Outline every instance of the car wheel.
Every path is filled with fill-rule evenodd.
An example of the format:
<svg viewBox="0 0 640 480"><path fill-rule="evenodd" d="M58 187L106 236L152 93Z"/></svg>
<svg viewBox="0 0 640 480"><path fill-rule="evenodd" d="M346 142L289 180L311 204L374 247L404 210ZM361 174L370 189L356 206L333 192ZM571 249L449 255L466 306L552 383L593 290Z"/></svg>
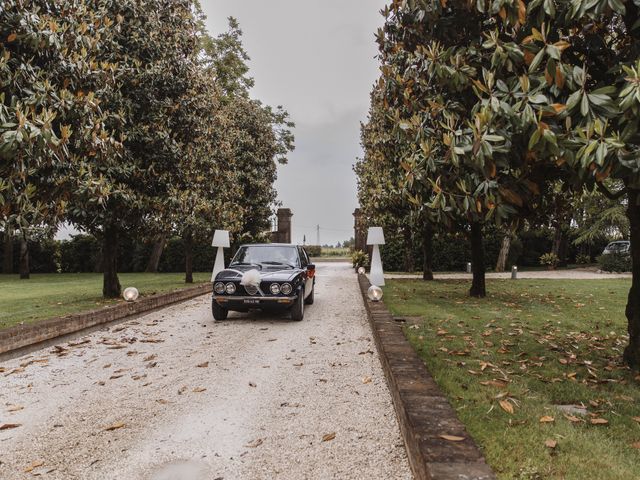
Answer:
<svg viewBox="0 0 640 480"><path fill-rule="evenodd" d="M291 310L291 318L295 321L299 321L303 320L304 314L304 303L305 305L304 296L304 291L302 288L299 293L298 297L293 306Z"/></svg>
<svg viewBox="0 0 640 480"><path fill-rule="evenodd" d="M314 299L315 285L313 285L310 293L306 299L305 300L305 304L307 305L311 305L314 303Z"/></svg>
<svg viewBox="0 0 640 480"><path fill-rule="evenodd" d="M217 303L215 299L213 299L212 302L212 313L215 320L218 321L226 320L228 315L228 309L222 307Z"/></svg>

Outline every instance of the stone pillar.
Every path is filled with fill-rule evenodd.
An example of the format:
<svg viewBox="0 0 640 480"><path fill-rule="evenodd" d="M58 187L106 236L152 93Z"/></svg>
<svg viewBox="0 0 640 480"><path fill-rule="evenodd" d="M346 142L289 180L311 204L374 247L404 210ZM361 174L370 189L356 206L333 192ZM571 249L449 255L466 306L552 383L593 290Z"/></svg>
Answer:
<svg viewBox="0 0 640 480"><path fill-rule="evenodd" d="M282 208L277 210L277 238L276 243L286 243L290 244L292 236L292 228L291 219L293 215L290 209L286 208Z"/></svg>
<svg viewBox="0 0 640 480"><path fill-rule="evenodd" d="M364 224L364 220L362 212L360 208L356 208L353 214L354 218L354 234L355 244L354 246L355 250L367 251L366 238L367 232Z"/></svg>

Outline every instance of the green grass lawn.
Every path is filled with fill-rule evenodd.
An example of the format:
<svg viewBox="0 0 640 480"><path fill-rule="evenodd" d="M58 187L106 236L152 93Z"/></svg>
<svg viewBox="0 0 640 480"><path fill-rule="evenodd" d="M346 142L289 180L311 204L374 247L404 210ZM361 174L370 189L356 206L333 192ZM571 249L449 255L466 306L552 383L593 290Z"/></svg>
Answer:
<svg viewBox="0 0 640 480"><path fill-rule="evenodd" d="M425 362L434 378L446 394L470 433L483 450L487 460L501 479L629 480L640 478L640 377L621 365L621 355L627 341L624 311L630 280L492 280L487 283L489 298L478 300L467 297L469 281L442 281L390 280L385 288L385 302L395 315L421 317L408 322L404 332ZM563 413L556 405L585 405L587 414Z"/></svg>
<svg viewBox="0 0 640 480"><path fill-rule="evenodd" d="M0 275L0 329L15 325L78 312L91 310L123 300L106 300L102 298L102 274L83 273L85 274L33 274L29 280L20 280L17 275ZM148 295L185 287L183 273L152 274L142 273L118 274L122 288L133 286L139 289L141 295ZM194 273L194 282L209 282L211 273Z"/></svg>

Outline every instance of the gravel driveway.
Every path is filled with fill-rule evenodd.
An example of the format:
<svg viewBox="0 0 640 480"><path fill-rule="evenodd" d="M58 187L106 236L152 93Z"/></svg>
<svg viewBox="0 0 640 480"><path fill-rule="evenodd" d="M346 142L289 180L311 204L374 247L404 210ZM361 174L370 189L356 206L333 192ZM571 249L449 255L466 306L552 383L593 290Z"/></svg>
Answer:
<svg viewBox="0 0 640 480"><path fill-rule="evenodd" d="M0 478L91 479L209 480L220 479L410 479L411 475L390 398L368 326L358 287L349 264L318 264L316 303L308 307L302 323L261 313L231 314L229 321L213 323L208 295L0 364L0 425L21 424L0 431Z"/></svg>

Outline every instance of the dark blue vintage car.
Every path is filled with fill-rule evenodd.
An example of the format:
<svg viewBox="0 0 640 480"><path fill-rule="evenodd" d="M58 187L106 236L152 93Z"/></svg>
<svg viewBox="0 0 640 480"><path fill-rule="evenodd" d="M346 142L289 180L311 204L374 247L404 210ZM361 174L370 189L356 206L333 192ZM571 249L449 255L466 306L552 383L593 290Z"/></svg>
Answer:
<svg viewBox="0 0 640 480"><path fill-rule="evenodd" d="M311 264L303 247L287 244L251 244L241 246L226 269L217 274L213 283L212 312L215 320L226 320L229 311L246 312L253 309L279 311L290 311L291 319L299 321L303 319L305 306L314 303L315 265Z"/></svg>

